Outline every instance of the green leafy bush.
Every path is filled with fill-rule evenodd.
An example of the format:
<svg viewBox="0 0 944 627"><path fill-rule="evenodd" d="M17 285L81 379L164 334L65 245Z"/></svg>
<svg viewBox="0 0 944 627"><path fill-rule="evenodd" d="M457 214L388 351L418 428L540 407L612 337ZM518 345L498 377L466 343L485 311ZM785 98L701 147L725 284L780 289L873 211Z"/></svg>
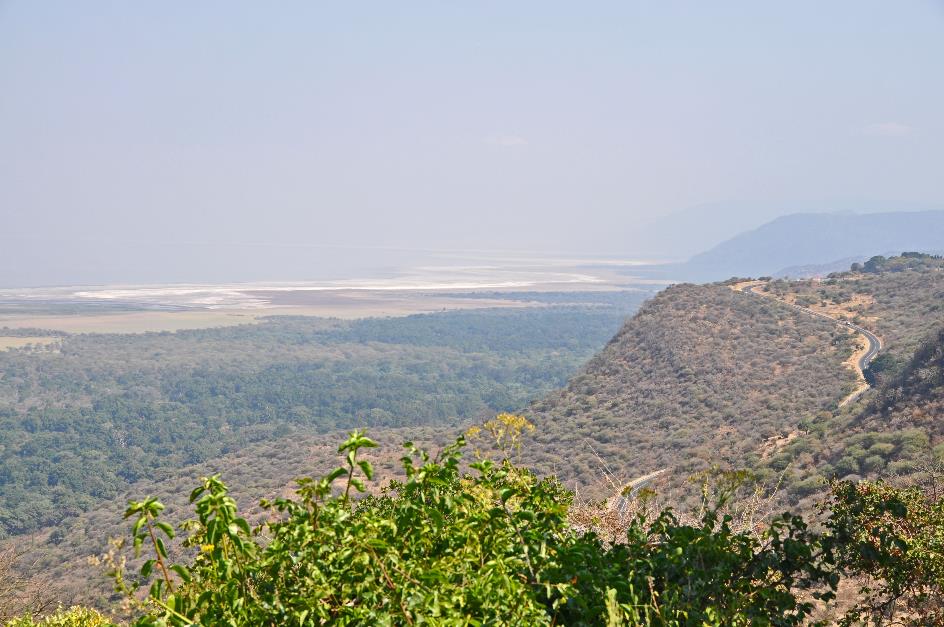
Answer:
<svg viewBox="0 0 944 627"><path fill-rule="evenodd" d="M944 497L937 486L929 492L916 487L901 489L882 482L838 482L833 484L827 526L830 532L829 540L838 565L844 572L864 582L859 591L859 602L846 618L844 624L857 624L861 621L870 621L874 624L944 625Z"/></svg>
<svg viewBox="0 0 944 627"><path fill-rule="evenodd" d="M67 609L60 609L48 616L41 618L35 618L31 616L24 616L7 622L4 627L112 627L113 623L100 613L93 609L85 607L74 607Z"/></svg>
<svg viewBox="0 0 944 627"><path fill-rule="evenodd" d="M218 476L206 478L190 496L197 518L184 526L190 533L185 544L199 550L190 564L171 564L165 543L176 531L159 519L163 505L153 499L130 503L126 516L133 519L134 550L147 546L152 555L134 576L124 572L119 556L110 557L116 584L140 609L135 625L350 625L354 624L693 625L801 624L811 613L814 599L830 599L838 581L819 537L798 517L783 515L762 532L736 531L721 508L730 490L694 524L683 523L668 509L651 519L639 514L628 521L625 542L607 543L592 530L575 528L567 519L573 496L555 479L542 479L505 459L499 462L481 458L463 467L464 437L433 457L409 443L402 461L406 479L389 483L379 494L355 500L354 495L365 491L374 469L358 453L376 443L356 431L338 448L346 463L321 479L299 479L296 496L265 503L272 518L253 531ZM528 425L510 418L491 431L514 449L514 431Z"/></svg>

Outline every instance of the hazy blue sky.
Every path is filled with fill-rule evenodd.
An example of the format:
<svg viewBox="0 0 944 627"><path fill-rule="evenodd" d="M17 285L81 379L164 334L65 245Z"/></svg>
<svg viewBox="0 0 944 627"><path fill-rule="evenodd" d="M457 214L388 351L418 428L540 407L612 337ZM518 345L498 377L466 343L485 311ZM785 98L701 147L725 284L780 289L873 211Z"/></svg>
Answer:
<svg viewBox="0 0 944 627"><path fill-rule="evenodd" d="M511 2L61 2L0 0L0 243L13 249L40 235L78 257L122 242L134 246L253 243L376 247L558 250L633 256L641 247L638 225L670 213L704 205L706 212L766 215L800 210L944 207L944 3L931 0L743 2Z"/></svg>

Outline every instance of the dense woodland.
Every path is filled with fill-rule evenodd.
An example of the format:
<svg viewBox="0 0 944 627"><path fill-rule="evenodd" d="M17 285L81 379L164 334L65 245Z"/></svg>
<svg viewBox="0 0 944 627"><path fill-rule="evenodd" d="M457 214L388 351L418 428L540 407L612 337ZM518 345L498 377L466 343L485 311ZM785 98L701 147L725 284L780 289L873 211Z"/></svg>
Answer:
<svg viewBox="0 0 944 627"><path fill-rule="evenodd" d="M453 425L517 407L560 385L613 334L627 313L625 296L616 295L616 304L572 307L540 307L510 310L470 311L346 322L311 318L273 318L259 325L138 335L77 335L64 337L57 352L0 351L0 511L0 536L32 532L108 500L136 481L234 453L250 445L356 426L379 428L427 425Z"/></svg>

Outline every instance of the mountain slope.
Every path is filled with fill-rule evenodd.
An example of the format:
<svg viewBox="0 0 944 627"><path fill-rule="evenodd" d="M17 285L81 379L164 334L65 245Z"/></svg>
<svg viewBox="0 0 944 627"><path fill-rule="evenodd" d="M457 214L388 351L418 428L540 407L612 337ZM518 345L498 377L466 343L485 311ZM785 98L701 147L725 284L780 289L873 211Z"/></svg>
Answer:
<svg viewBox="0 0 944 627"><path fill-rule="evenodd" d="M846 318L882 337L882 350L865 373L874 386L857 403L800 417L796 429L753 468L763 476L786 475L786 486L793 499L815 499L822 489L825 478L885 478L896 481L912 481L920 478L922 467L942 452L944 425L940 418L944 404L941 365L944 319L944 259L913 253L893 258L875 257L847 272L832 274L826 280L772 281L765 287L769 295L840 319Z"/></svg>
<svg viewBox="0 0 944 627"><path fill-rule="evenodd" d="M914 424L919 420L930 418L929 425L937 432L944 430L944 420L939 419L944 413L944 328L940 328L921 345L899 375L885 384L871 405L872 411L885 416L896 416L910 415L909 423Z"/></svg>
<svg viewBox="0 0 944 627"><path fill-rule="evenodd" d="M928 446L936 445L940 447L944 437L944 361L944 326L931 334L919 347L897 375L884 383L866 407L856 418L857 427L861 430L875 431L879 430L892 431L914 430L922 434L922 440L926 437Z"/></svg>
<svg viewBox="0 0 944 627"><path fill-rule="evenodd" d="M751 297L722 285L681 285L669 288L647 303L565 389L532 406L538 429L534 449L525 452L528 462L598 496L613 490L600 479L608 472L623 480L668 468L655 487L682 507L695 491L685 480L712 465L751 469L762 482L781 485L784 499L807 508L821 494L826 478L912 476L934 448L944 444L944 421L940 420L944 396L940 363L944 309L944 259L917 254L893 258L877 257L825 280L771 281L762 288L770 298ZM789 304L797 304L840 320L850 320L882 337L883 349L867 373L876 386L855 403L839 408L839 401L855 383L852 364L863 340L842 325L798 312Z"/></svg>
<svg viewBox="0 0 944 627"><path fill-rule="evenodd" d="M536 443L524 453L528 463L599 495L607 488L598 481L604 463L614 475L626 479L670 466L668 484L681 485L689 475L717 463L739 467L758 463L766 442L794 429L799 417L832 409L855 384L855 376L843 363L853 352L855 341L848 331L834 324L802 314L772 301L737 292L724 285L679 285L663 291L644 306L566 388L531 407L537 428Z"/></svg>

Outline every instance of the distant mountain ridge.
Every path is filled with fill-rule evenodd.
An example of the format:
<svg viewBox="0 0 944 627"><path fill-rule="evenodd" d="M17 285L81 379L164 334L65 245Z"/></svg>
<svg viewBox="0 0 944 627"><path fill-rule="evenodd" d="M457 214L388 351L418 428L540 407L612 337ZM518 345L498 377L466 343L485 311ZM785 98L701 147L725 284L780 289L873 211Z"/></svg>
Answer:
<svg viewBox="0 0 944 627"><path fill-rule="evenodd" d="M944 211L919 211L863 214L848 213L794 214L780 217L754 230L742 233L692 258L686 263L673 266L670 271L683 280L702 281L722 280L734 276L759 276L788 274L799 269L809 272L815 266L828 267L845 260L867 258L879 251L896 254L905 251L937 252L944 249Z"/></svg>

